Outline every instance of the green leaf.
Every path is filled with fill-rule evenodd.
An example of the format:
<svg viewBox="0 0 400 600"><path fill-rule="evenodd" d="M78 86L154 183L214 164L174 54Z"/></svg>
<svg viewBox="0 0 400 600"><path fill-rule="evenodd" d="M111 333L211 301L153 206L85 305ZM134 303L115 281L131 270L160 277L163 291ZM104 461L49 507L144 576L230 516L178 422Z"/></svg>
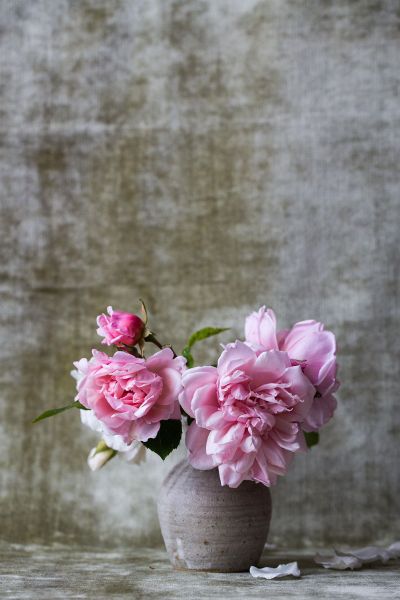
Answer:
<svg viewBox="0 0 400 600"><path fill-rule="evenodd" d="M182 430L182 425L180 420L165 420L160 422L160 429L156 437L143 442L144 446L159 455L164 460L172 451L178 447L181 438Z"/></svg>
<svg viewBox="0 0 400 600"><path fill-rule="evenodd" d="M229 329L230 328L225 328L205 327L192 334L189 339L187 344L183 350L182 354L186 359L186 364L188 368L192 368L194 365L194 359L191 350L194 345L199 341L203 340L216 335Z"/></svg>
<svg viewBox="0 0 400 600"><path fill-rule="evenodd" d="M197 331L191 335L188 341L187 347L191 349L193 345L199 341L203 340L216 335L220 333L228 330L230 328L224 328L206 327Z"/></svg>
<svg viewBox="0 0 400 600"><path fill-rule="evenodd" d="M317 432L304 432L305 440L308 448L310 448L318 444L319 440L319 433Z"/></svg>
<svg viewBox="0 0 400 600"><path fill-rule="evenodd" d="M182 354L186 359L186 366L189 368L193 367L194 363L194 359L192 354L191 353L190 348L191 347L187 346L183 349Z"/></svg>
<svg viewBox="0 0 400 600"><path fill-rule="evenodd" d="M81 410L89 410L79 402L75 401L63 407L48 410L44 412L37 417L32 421L32 423L36 423L42 420L56 415L72 408L77 408Z"/></svg>

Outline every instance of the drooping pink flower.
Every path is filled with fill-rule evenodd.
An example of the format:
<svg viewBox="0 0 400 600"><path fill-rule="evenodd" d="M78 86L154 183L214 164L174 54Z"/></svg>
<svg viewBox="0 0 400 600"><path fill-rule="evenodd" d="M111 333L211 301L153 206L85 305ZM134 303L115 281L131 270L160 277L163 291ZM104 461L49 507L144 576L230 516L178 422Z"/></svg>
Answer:
<svg viewBox="0 0 400 600"><path fill-rule="evenodd" d="M269 486L276 482L277 476L285 473L293 454L304 447L304 439L299 425L308 414L315 392L314 388L299 366L293 366L287 354L276 350L258 353L243 342L237 341L226 346L219 359L217 367L208 366L189 369L183 375L183 390L179 398L182 407L194 420L187 431L186 444L189 451L189 460L193 467L200 469L218 468L222 485L236 487L244 480L253 480Z"/></svg>
<svg viewBox="0 0 400 600"><path fill-rule="evenodd" d="M324 324L311 320L298 322L289 330L276 331L276 319L273 311L264 306L247 317L245 325L245 337L248 344L258 352L273 349L277 349L287 352L293 363L301 365L304 372L316 389L316 395L308 416L303 425L304 431L315 431L327 423L333 415L337 403L333 394L339 388L339 383L336 378L337 371L336 352L336 341L333 333L324 329Z"/></svg>
<svg viewBox="0 0 400 600"><path fill-rule="evenodd" d="M174 357L172 349L164 348L147 359L138 358L122 351L118 351L111 357L102 352L94 350L91 360L82 359L74 364L77 370L77 399L86 407L92 410L94 414L104 425L109 433L121 436L123 441L128 445L135 440L144 441L156 437L160 427L160 421L170 419L180 419L180 411L178 396L182 388L181 380L185 362L183 357Z"/></svg>
<svg viewBox="0 0 400 600"><path fill-rule="evenodd" d="M110 305L107 309L108 315L103 313L97 317L97 322L98 326L97 333L105 339L101 340L103 344L121 346L133 346L139 342L144 332L145 325L141 318L134 314L124 312L114 311Z"/></svg>

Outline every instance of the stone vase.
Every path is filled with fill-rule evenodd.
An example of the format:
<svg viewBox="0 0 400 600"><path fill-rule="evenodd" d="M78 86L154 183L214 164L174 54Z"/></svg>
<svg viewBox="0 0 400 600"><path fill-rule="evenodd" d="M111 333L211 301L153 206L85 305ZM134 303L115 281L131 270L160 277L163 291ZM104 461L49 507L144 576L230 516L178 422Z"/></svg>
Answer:
<svg viewBox="0 0 400 600"><path fill-rule="evenodd" d="M221 485L217 469L205 471L193 469L186 461L182 461L169 472L161 487L158 503L158 512L161 529L167 551L172 565L179 569L225 572L238 572L247 570L253 565L257 565L262 553L268 534L271 512L271 496L268 488L260 484L245 481L236 489Z"/></svg>

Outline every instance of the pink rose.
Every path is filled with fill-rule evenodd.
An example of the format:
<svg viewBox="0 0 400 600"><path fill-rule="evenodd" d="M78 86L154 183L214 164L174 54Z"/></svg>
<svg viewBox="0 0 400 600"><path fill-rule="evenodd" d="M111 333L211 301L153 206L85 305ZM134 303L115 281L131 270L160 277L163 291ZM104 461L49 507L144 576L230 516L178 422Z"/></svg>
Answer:
<svg viewBox="0 0 400 600"><path fill-rule="evenodd" d="M97 317L97 323L98 325L97 334L105 338L101 342L108 345L124 346L123 345L132 347L139 342L143 334L145 326L144 322L137 315L124 312L114 311L110 305L107 309L108 315L102 314Z"/></svg>
<svg viewBox="0 0 400 600"><path fill-rule="evenodd" d="M181 379L186 359L182 357L174 357L171 349L164 348L147 359L138 358L118 350L111 358L102 352L93 350L93 356L89 361L82 359L74 364L78 370L77 394L76 398L86 407L93 410L94 415L103 423L109 433L119 435L127 445L135 440L144 441L156 437L160 427L160 421L170 419L180 419L178 396L182 388Z"/></svg>
<svg viewBox="0 0 400 600"><path fill-rule="evenodd" d="M277 349L287 352L293 363L301 365L304 372L316 389L316 395L309 414L303 425L303 429L307 431L315 431L327 423L333 415L337 403L333 393L339 388L339 383L336 378L337 371L336 354L336 343L334 333L324 330L324 324L311 320L298 322L289 330L276 331L276 319L273 310L262 307L247 317L245 325L245 334L246 342L254 349L259 352L266 350Z"/></svg>
<svg viewBox="0 0 400 600"><path fill-rule="evenodd" d="M218 466L221 484L236 487L244 480L253 480L269 486L276 482L277 476L285 473L293 454L304 447L304 439L299 425L308 413L316 391L299 366L293 366L287 354L276 350L258 353L242 342L238 341L228 345L220 356L217 368L209 366L189 369L182 375L183 390L178 399L186 412L195 419L187 431L186 442L189 452L189 460L193 467L204 470Z"/></svg>

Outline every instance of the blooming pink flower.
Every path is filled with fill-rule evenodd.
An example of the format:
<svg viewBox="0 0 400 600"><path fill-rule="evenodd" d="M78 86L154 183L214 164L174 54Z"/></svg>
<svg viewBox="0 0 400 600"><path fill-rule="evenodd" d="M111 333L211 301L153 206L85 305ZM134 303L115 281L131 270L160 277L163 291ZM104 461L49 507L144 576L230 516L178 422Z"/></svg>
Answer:
<svg viewBox="0 0 400 600"><path fill-rule="evenodd" d="M217 368L209 366L188 369L183 375L183 390L178 399L186 412L195 419L187 431L186 442L189 452L189 460L193 467L200 469L209 469L218 466L221 484L236 487L244 480L254 480L268 486L275 483L277 476L285 473L293 454L304 447L304 439L299 425L308 414L315 392L314 388L299 366L293 366L287 354L277 350L257 353L243 342L237 341L226 346L219 359Z"/></svg>
<svg viewBox="0 0 400 600"><path fill-rule="evenodd" d="M174 357L171 349L164 348L147 359L138 358L122 351L118 351L111 357L102 352L93 350L93 356L89 361L82 359L74 364L78 370L77 394L76 398L86 407L93 410L94 414L105 426L108 432L119 435L125 443L129 444L135 440L144 441L156 437L160 427L160 421L170 419L180 419L178 396L182 388L181 379L186 359L182 357Z"/></svg>
<svg viewBox="0 0 400 600"><path fill-rule="evenodd" d="M114 311L110 305L107 309L108 315L102 314L97 317L97 323L98 325L97 334L105 338L101 342L108 345L124 346L133 346L138 343L142 336L145 326L144 322L137 315L124 312Z"/></svg>
<svg viewBox="0 0 400 600"><path fill-rule="evenodd" d="M247 317L245 325L245 334L246 342L254 349L259 352L267 350L276 349L287 352L293 364L300 364L304 372L316 389L316 395L309 414L303 425L303 429L307 431L316 431L325 424L333 415L337 403L333 393L340 387L336 377L337 372L335 335L331 332L324 330L324 324L311 320L298 322L289 330L276 331L276 320L274 312L264 306Z"/></svg>

